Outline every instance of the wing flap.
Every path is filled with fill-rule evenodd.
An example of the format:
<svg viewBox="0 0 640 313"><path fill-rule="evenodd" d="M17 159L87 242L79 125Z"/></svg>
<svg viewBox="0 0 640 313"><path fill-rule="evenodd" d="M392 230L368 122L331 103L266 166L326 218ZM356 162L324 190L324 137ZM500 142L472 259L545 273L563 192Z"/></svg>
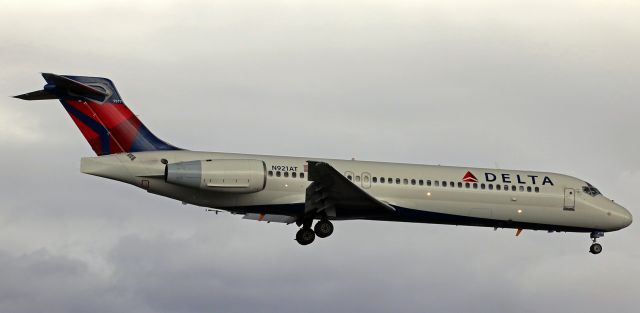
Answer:
<svg viewBox="0 0 640 313"><path fill-rule="evenodd" d="M296 221L296 217L286 215L268 214L246 213L243 218L244 219L260 221L273 222L280 223L284 223L288 224L293 223Z"/></svg>

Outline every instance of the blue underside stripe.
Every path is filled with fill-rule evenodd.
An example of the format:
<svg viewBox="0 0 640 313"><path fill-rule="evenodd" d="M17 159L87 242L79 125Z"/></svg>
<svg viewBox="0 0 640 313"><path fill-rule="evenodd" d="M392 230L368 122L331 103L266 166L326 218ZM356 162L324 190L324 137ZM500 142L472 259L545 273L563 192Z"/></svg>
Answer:
<svg viewBox="0 0 640 313"><path fill-rule="evenodd" d="M426 211L395 206L396 212L384 216L364 217L363 219L377 220L441 224L456 225L482 226L489 227L514 228L534 229L576 232L584 232L599 231L596 229L591 229L576 227L558 225L518 222L474 217ZM277 214L295 216L299 216L304 213L305 203L292 203L288 204L253 206L238 208L225 208L230 211L234 211L239 209L248 213L256 213Z"/></svg>

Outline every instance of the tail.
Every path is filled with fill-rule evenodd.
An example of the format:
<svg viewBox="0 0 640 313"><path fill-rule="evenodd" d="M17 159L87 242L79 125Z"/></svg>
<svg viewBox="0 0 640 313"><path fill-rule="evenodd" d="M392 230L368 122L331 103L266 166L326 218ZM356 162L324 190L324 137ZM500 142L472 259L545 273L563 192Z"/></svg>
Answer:
<svg viewBox="0 0 640 313"><path fill-rule="evenodd" d="M124 103L111 80L104 78L94 77L59 75L48 73L42 74L47 83L42 90L31 92L14 97L25 100L36 100L59 99L62 104L93 149L97 155L104 155L125 152L133 152L167 150L178 150L180 149L163 141L151 133L148 129Z"/></svg>

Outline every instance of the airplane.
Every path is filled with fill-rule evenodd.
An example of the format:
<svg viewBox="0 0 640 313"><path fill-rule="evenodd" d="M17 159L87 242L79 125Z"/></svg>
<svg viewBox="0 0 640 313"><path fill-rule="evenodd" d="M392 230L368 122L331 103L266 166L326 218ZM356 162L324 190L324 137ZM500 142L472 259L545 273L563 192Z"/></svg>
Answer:
<svg viewBox="0 0 640 313"><path fill-rule="evenodd" d="M592 254L599 254L603 247L596 241L606 233L622 229L632 224L632 215L627 209L604 196L596 187L581 179L556 173L531 171L389 163L366 161L191 151L174 146L156 137L127 107L111 80L106 78L42 73L47 84L40 90L16 96L24 100L58 99L71 117L97 156L81 158L81 172L130 184L151 193L212 210L221 210L240 215L250 220L296 224L299 228L294 239L301 245L309 245L317 238L327 238L335 231L332 221L349 220L368 220L458 225L516 229L516 237L525 229L553 232L572 232L589 233L592 242L589 249Z"/></svg>

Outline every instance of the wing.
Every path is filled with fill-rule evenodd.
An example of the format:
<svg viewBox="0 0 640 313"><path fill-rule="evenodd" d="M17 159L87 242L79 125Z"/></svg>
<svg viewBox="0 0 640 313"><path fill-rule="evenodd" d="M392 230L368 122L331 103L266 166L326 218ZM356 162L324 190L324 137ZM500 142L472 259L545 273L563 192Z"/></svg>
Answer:
<svg viewBox="0 0 640 313"><path fill-rule="evenodd" d="M395 212L395 210L392 206L377 199L369 194L349 180L330 165L324 162L308 161L308 180L313 182L307 187L306 191L305 212L309 215L324 211L330 216L341 216L353 218L371 216L380 216Z"/></svg>

